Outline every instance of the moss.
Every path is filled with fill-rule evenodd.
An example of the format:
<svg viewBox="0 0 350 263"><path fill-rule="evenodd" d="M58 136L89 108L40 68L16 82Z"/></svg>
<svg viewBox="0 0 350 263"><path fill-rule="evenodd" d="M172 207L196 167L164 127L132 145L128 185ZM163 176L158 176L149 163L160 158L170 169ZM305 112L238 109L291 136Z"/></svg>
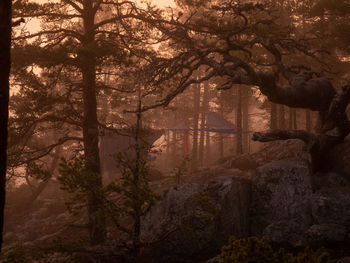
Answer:
<svg viewBox="0 0 350 263"><path fill-rule="evenodd" d="M199 191L192 196L191 203L196 206L198 207L202 210L214 216L218 214L219 210L216 205L215 202L211 196L205 191Z"/></svg>
<svg viewBox="0 0 350 263"><path fill-rule="evenodd" d="M84 241L81 240L72 242L70 241L63 241L60 239L56 239L50 243L46 241L29 244L17 244L4 251L3 258L3 263L26 263L30 262L51 263L80 263L80 261L76 261L72 256L76 251L85 251Z"/></svg>
<svg viewBox="0 0 350 263"><path fill-rule="evenodd" d="M220 263L325 263L329 262L329 254L323 248L314 251L308 247L304 249L304 251L298 253L296 256L292 254L287 252L282 248L277 251L273 249L267 238L249 237L245 239L236 239L232 236L226 246L222 247L222 251L219 257L220 259Z"/></svg>

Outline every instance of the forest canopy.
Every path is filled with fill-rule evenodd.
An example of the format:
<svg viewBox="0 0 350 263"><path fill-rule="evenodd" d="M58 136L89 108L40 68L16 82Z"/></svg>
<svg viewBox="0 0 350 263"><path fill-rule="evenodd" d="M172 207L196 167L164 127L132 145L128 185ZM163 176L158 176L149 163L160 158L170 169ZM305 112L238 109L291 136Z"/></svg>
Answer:
<svg viewBox="0 0 350 263"><path fill-rule="evenodd" d="M69 210L78 214L85 208L89 243L91 247L106 244L111 223L115 228L121 246L137 258L143 247L140 237L141 219L160 198L150 184L152 176L175 174L177 184L185 174L197 171L232 156L244 157L261 149L261 142L297 139L303 141L314 173L332 171L328 161L330 151L345 140L350 131L347 108L350 98L349 70L350 42L350 2L346 0L316 0L298 1L290 0L240 1L176 0L174 5L161 7L150 1L88 0L36 1L26 0L15 0L12 7L12 35L9 118L8 124L7 167L8 188L17 188L21 184L30 189L28 197L17 209L23 210L32 206L51 182L58 183L68 196ZM34 23L40 23L40 29L34 30L29 26ZM153 147L159 140L161 146Z"/></svg>

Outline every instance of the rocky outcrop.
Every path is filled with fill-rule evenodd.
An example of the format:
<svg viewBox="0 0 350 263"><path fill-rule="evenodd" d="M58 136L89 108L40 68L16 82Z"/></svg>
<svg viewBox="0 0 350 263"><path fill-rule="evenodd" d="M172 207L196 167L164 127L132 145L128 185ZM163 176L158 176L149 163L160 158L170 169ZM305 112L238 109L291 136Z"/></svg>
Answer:
<svg viewBox="0 0 350 263"><path fill-rule="evenodd" d="M146 242L154 260L149 262L199 262L214 256L230 235L237 237L258 236L267 236L272 242L293 247L301 247L309 245L324 246L331 244L345 244L349 243L350 223L350 184L346 175L337 172L314 175L307 160L299 158L292 158L277 161L258 167L253 175L249 176L240 175L217 178L207 183L194 183L181 185L171 188L164 193L162 201L155 205L143 220L142 231L142 240Z"/></svg>
<svg viewBox="0 0 350 263"><path fill-rule="evenodd" d="M350 263L350 257L345 257L337 261L337 263Z"/></svg>
<svg viewBox="0 0 350 263"><path fill-rule="evenodd" d="M338 172L344 172L348 174L346 175L350 175L350 136L348 136L343 142L335 146L331 151L329 157L329 161L331 164L332 169Z"/></svg>
<svg viewBox="0 0 350 263"><path fill-rule="evenodd" d="M258 151L254 153L249 154L245 154L237 156L236 155L227 157L221 160L222 166L229 169L234 167L243 171L253 171L260 166L270 163L275 161L282 160L289 158L301 158L308 159L308 154L304 151L305 145L302 141L293 139L292 140L276 141L267 143L263 148Z"/></svg>
<svg viewBox="0 0 350 263"><path fill-rule="evenodd" d="M249 180L234 176L232 177L224 177L218 178L206 184L186 184L173 187L166 191L163 195L162 201L155 205L147 215L143 218L141 239L145 243L149 244L148 248L152 254L152 258L151 262L195 262L206 259L212 255L217 254L223 244L227 242L229 236L234 235L238 237L248 236L249 222L248 214L249 212L250 184Z"/></svg>
<svg viewBox="0 0 350 263"><path fill-rule="evenodd" d="M295 247L310 245L314 245L318 246L348 242L348 235L350 231L350 184L342 174L334 173L313 175L307 161L300 159L287 159L274 162L257 168L255 173L252 177L252 198L250 215L251 225L251 235L266 236L273 242L284 244Z"/></svg>
<svg viewBox="0 0 350 263"><path fill-rule="evenodd" d="M325 189L320 190L313 194L311 198L312 214L314 221L318 224L332 224L336 223L340 225L344 226L350 229L350 186L346 187L336 187Z"/></svg>
<svg viewBox="0 0 350 263"><path fill-rule="evenodd" d="M287 160L276 161L258 168L252 178L252 193L251 214L251 235L261 236L266 234L271 241L281 243L287 241L294 245L305 243L304 233L312 223L310 199L312 194L311 175L311 171L308 162L300 159L285 159Z"/></svg>
<svg viewBox="0 0 350 263"><path fill-rule="evenodd" d="M307 230L305 234L307 239L317 246L317 244L322 244L336 242L341 242L345 240L346 238L347 233L347 229L346 227L339 224L331 223L329 224L317 224L313 225Z"/></svg>

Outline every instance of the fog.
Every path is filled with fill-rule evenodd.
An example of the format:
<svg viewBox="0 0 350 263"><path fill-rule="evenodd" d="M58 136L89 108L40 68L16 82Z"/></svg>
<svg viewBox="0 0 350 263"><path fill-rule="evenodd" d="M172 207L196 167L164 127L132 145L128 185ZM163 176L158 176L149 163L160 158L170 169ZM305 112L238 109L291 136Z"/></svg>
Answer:
<svg viewBox="0 0 350 263"><path fill-rule="evenodd" d="M149 1L86 0L27 1L13 1L11 62L7 160L7 195L5 213L3 262L174 262L222 262L226 263L249 262L294 262L298 258L312 258L313 262L332 262L349 256L349 197L350 175L348 137L350 131L347 106L349 99L349 39L342 29L348 29L350 4L346 1L312 1L307 3L295 1L210 1L203 0Z"/></svg>

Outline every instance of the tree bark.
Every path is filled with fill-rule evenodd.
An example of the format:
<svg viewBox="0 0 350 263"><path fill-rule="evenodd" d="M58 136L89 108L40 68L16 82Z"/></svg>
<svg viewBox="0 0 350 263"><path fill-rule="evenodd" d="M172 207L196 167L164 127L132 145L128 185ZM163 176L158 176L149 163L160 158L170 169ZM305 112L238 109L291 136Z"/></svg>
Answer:
<svg viewBox="0 0 350 263"><path fill-rule="evenodd" d="M10 58L11 36L11 16L12 0L2 0L0 3L0 69L0 253L2 248L3 238L4 210L5 205L6 189L6 181L7 159L8 118L9 90L9 85L10 65L11 67Z"/></svg>
<svg viewBox="0 0 350 263"><path fill-rule="evenodd" d="M296 109L292 108L289 108L289 129L297 129L296 113Z"/></svg>
<svg viewBox="0 0 350 263"><path fill-rule="evenodd" d="M252 140L263 142L267 142L277 140L299 139L305 142L307 151L310 153L314 172L325 172L330 170L331 168L328 160L331 149L337 144L343 141L350 131L350 123L346 114L346 108L350 100L350 85L348 85L343 87L342 91L335 95L329 107L329 109L322 124L321 133L317 135L303 130L287 130L289 131L275 130L270 132L264 133L257 132L253 134Z"/></svg>
<svg viewBox="0 0 350 263"><path fill-rule="evenodd" d="M205 82L204 85L203 97L202 101L201 110L201 128L202 130L206 128L206 113L208 110L208 82ZM203 166L204 154L204 150L205 132L201 130L200 135L199 156L199 162L200 166Z"/></svg>
<svg viewBox="0 0 350 263"><path fill-rule="evenodd" d="M219 133L219 147L218 151L219 153L219 157L221 160L224 156L224 137L222 133ZM224 112L223 101L224 94L222 90L220 93L220 100L219 111L221 116L224 116Z"/></svg>
<svg viewBox="0 0 350 263"><path fill-rule="evenodd" d="M193 128L194 130L198 130L199 124L198 126L199 118L200 98L200 86L199 84L195 86L194 91L194 98L193 96L194 102L193 122ZM197 168L198 164L198 131L193 131L193 137L191 163L191 171L193 171Z"/></svg>
<svg viewBox="0 0 350 263"><path fill-rule="evenodd" d="M294 129L298 129L297 120L297 109L293 109L293 125Z"/></svg>
<svg viewBox="0 0 350 263"><path fill-rule="evenodd" d="M210 132L206 132L205 135L206 133L206 154L205 159L207 164L209 164L211 160L211 147Z"/></svg>
<svg viewBox="0 0 350 263"><path fill-rule="evenodd" d="M239 155L243 154L242 137L242 88L239 84L237 87L237 99L236 118L237 133L236 142L236 154Z"/></svg>
<svg viewBox="0 0 350 263"><path fill-rule="evenodd" d="M310 110L306 109L305 112L305 119L306 127L305 125L306 131L311 132L311 126L312 128L311 119L311 115Z"/></svg>
<svg viewBox="0 0 350 263"><path fill-rule="evenodd" d="M172 131L172 137L171 144L172 148L171 146L172 159L176 159L177 151L177 133L174 129L174 131Z"/></svg>
<svg viewBox="0 0 350 263"><path fill-rule="evenodd" d="M270 116L270 129L273 130L277 129L277 105L275 103L271 102L270 105L271 105Z"/></svg>
<svg viewBox="0 0 350 263"><path fill-rule="evenodd" d="M97 112L96 85L96 63L94 55L89 52L84 52L80 57L81 69L83 81L83 106L84 110L83 131L83 137L84 149L86 160L86 168L91 171L94 177L92 181L94 185L91 193L88 199L88 210L90 239L91 245L96 245L104 243L105 237L105 218L102 211L103 207L102 186L102 180L100 164L99 149L99 140ZM93 5L91 0L84 0L83 7L84 40L82 43L82 50L93 50L95 38L94 21L95 15L93 9Z"/></svg>
<svg viewBox="0 0 350 263"><path fill-rule="evenodd" d="M279 129L284 130L285 128L285 114L284 105L278 105L278 125Z"/></svg>
<svg viewBox="0 0 350 263"><path fill-rule="evenodd" d="M245 87L242 91L242 126L247 132L249 129L249 89ZM243 151L249 153L249 135L248 133L244 133L242 134L243 138Z"/></svg>
<svg viewBox="0 0 350 263"><path fill-rule="evenodd" d="M44 190L53 176L54 172L58 165L61 155L60 157L62 147L57 147L52 158L52 159L48 172L51 176L47 178L44 178L34 190L31 196L20 205L19 210L20 211L26 211L31 208L32 205Z"/></svg>

